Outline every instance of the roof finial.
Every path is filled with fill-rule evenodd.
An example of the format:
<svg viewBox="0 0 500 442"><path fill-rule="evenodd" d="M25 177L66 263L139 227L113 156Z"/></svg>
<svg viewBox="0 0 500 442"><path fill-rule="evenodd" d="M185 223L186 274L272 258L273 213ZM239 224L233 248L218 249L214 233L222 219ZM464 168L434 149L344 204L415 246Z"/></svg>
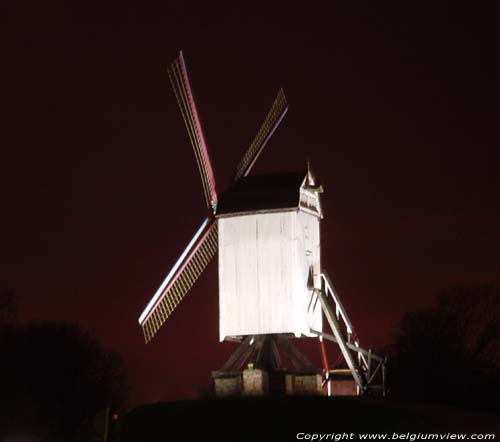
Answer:
<svg viewBox="0 0 500 442"><path fill-rule="evenodd" d="M315 180L312 171L311 172L310 160L308 157L306 161L307 163L307 177L308 185L310 186L314 186L315 184Z"/></svg>

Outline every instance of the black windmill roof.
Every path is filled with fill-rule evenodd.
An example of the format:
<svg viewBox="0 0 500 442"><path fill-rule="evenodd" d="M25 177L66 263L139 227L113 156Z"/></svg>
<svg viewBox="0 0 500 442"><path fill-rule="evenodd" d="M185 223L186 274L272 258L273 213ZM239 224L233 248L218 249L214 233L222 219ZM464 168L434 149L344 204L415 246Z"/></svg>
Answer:
<svg viewBox="0 0 500 442"><path fill-rule="evenodd" d="M300 188L307 174L307 169L290 173L258 175L243 177L219 197L216 214L218 216L240 213L277 210L298 208L300 199Z"/></svg>

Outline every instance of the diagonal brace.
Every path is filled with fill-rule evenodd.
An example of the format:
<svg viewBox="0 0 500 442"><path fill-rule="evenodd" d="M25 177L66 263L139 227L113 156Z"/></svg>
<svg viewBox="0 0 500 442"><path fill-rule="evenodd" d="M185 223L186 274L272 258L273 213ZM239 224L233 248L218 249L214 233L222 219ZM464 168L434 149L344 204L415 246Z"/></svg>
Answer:
<svg viewBox="0 0 500 442"><path fill-rule="evenodd" d="M334 311L329 303L323 290L315 289L316 292L320 300L323 311L327 320L340 348L342 354L349 368L356 383L361 388L359 389L364 390L366 385L365 381L358 367L358 365L350 352L349 348L347 347L347 343L343 335Z"/></svg>

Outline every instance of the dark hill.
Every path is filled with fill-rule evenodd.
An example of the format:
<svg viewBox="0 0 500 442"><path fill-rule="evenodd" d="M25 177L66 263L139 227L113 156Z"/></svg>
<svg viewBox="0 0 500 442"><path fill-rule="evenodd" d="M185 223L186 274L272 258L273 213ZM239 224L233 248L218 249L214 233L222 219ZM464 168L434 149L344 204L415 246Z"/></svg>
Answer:
<svg viewBox="0 0 500 442"><path fill-rule="evenodd" d="M296 441L298 433L330 434L322 440L359 440L359 433L366 432L386 433L389 440L394 432L399 434L408 433L493 433L500 435L500 416L486 413L479 413L441 406L390 401L367 398L280 397L256 397L250 398L207 399L195 401L167 402L141 406L129 412L124 418L121 425L121 442L154 442L194 440L238 441ZM347 432L343 439L334 437ZM416 440L409 435L405 440Z"/></svg>

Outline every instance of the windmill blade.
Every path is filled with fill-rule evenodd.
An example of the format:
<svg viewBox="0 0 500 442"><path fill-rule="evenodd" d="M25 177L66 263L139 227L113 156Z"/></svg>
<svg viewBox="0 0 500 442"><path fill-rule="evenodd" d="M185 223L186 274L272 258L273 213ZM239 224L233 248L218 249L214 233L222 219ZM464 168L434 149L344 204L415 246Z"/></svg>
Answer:
<svg viewBox="0 0 500 442"><path fill-rule="evenodd" d="M206 144L195 103L187 72L186 65L181 51L177 57L168 68L168 72L177 101L192 144L200 173L202 181L206 203L208 208L214 208L217 202L217 196L215 183L215 179Z"/></svg>
<svg viewBox="0 0 500 442"><path fill-rule="evenodd" d="M139 322L143 329L145 339L146 343L150 341L164 322L165 322L193 285L216 253L217 249L217 225L214 218L208 218L203 223L194 236L145 309L139 318Z"/></svg>
<svg viewBox="0 0 500 442"><path fill-rule="evenodd" d="M244 176L248 175L255 162L270 138L284 117L288 109L288 105L286 99L283 89L280 89L272 106L252 143L245 153L236 170L235 181Z"/></svg>

